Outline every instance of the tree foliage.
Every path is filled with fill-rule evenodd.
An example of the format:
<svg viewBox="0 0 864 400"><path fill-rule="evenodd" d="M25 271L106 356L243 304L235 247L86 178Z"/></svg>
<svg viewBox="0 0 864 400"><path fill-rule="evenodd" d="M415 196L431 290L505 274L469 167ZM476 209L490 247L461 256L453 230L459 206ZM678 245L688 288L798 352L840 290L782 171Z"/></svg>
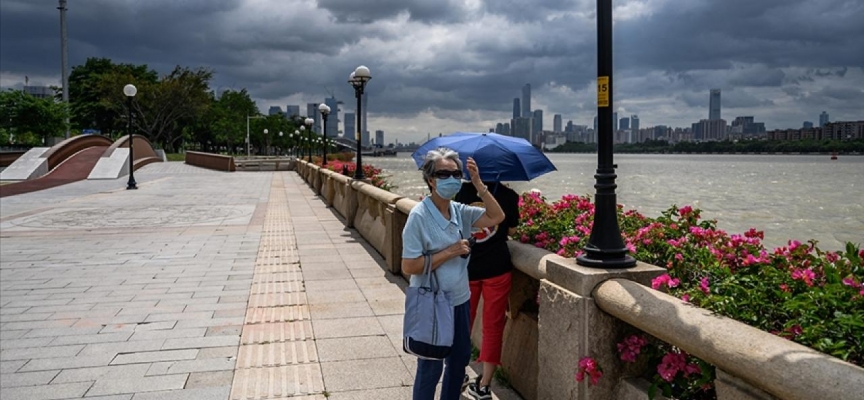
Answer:
<svg viewBox="0 0 864 400"><path fill-rule="evenodd" d="M13 144L12 134L14 137L14 144L29 145L42 145L42 140L50 137L61 136L65 133L66 126L65 119L69 113L65 104L57 102L51 98L38 98L25 93L19 90L7 90L0 92L0 132L3 144Z"/></svg>

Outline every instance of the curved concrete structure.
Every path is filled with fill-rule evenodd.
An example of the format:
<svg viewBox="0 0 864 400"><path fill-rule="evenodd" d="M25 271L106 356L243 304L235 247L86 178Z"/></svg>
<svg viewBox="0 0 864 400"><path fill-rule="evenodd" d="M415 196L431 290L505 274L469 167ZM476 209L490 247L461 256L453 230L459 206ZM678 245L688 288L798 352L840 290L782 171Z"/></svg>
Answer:
<svg viewBox="0 0 864 400"><path fill-rule="evenodd" d="M32 192L58 186L85 179L95 164L107 147L105 146L94 146L85 148L65 159L47 174L38 178L0 186L0 197L3 197Z"/></svg>
<svg viewBox="0 0 864 400"><path fill-rule="evenodd" d="M102 179L116 179L129 173L129 151L128 146L129 136L124 136L112 144L104 153L93 168L87 179L91 180ZM143 166L155 162L162 162L163 158L157 154L153 148L152 144L146 137L139 135L134 135L133 139L134 151L134 158L133 167L136 171Z"/></svg>

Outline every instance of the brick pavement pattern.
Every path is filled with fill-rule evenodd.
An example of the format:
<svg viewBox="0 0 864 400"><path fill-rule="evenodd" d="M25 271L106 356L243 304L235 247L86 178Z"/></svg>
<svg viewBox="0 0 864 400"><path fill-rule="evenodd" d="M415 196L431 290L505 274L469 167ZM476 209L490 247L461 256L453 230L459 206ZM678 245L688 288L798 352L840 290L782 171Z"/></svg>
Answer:
<svg viewBox="0 0 864 400"><path fill-rule="evenodd" d="M116 399L192 399L266 398L317 399L409 399L415 360L400 354L404 279L384 272L382 259L356 232L346 229L294 172L213 172L175 163L157 163L138 170L139 191L125 191L125 180L76 182L53 188L4 198L0 205L0 398L27 400L81 398Z"/></svg>

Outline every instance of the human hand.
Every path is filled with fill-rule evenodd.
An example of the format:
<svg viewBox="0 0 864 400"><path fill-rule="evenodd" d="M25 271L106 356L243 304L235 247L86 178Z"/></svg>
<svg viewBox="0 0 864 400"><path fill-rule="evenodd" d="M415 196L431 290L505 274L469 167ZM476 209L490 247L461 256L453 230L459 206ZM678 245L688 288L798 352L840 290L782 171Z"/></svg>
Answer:
<svg viewBox="0 0 864 400"><path fill-rule="evenodd" d="M470 253L470 242L466 239L461 239L453 244L446 249L451 255L453 257L466 255Z"/></svg>
<svg viewBox="0 0 864 400"><path fill-rule="evenodd" d="M481 185L477 187L482 187L482 182L479 176L479 170L475 160L471 157L468 157L467 160L466 167L469 173L470 178L472 182L476 185L474 186Z"/></svg>

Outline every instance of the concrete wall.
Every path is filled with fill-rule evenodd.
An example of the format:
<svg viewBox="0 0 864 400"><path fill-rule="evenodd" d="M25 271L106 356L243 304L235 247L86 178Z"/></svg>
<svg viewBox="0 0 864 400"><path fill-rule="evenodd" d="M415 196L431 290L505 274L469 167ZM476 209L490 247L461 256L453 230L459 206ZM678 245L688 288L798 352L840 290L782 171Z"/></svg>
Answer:
<svg viewBox="0 0 864 400"><path fill-rule="evenodd" d="M509 245L515 268L501 361L513 387L527 400L566 399L593 400L645 400L649 383L639 378L645 366L625 364L618 359L617 344L624 339L625 329L631 325L717 365L717 393L720 400L788 398L793 399L819 398L816 392L855 393L864 385L864 369L806 348L789 341L688 305L675 298L650 289L650 279L665 273L665 269L642 263L633 268L606 270L579 266L574 261L535 247L511 241ZM410 211L418 202L377 188L370 184L300 161L296 171L320 196L342 216L347 227L354 228L385 258L388 270L401 275L401 232ZM598 385L592 386L586 381L579 383L574 380L578 359L590 355L601 365L604 374ZM472 339L476 347L482 342L480 307ZM740 352L740 337L765 350ZM784 379L796 380L793 386L784 384Z"/></svg>

